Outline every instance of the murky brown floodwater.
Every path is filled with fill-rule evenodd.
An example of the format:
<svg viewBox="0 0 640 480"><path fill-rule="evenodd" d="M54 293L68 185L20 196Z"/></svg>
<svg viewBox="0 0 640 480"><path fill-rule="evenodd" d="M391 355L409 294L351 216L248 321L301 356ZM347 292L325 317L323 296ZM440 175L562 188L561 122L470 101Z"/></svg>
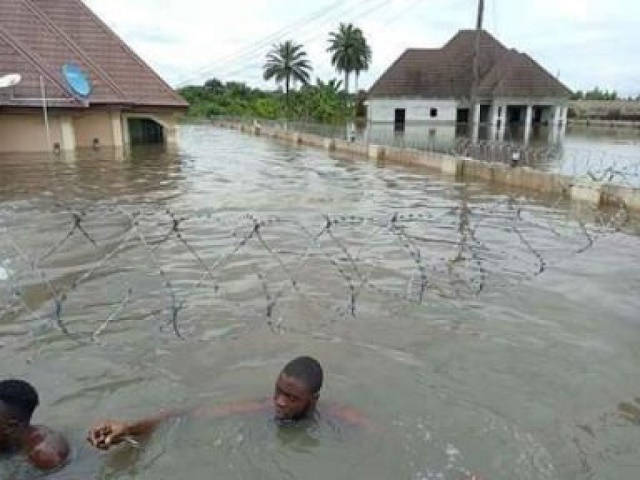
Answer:
<svg viewBox="0 0 640 480"><path fill-rule="evenodd" d="M461 185L419 170L366 163L205 127L184 127L180 152L140 150L123 159L108 151L83 153L73 160L4 154L0 159L0 377L26 377L38 387L43 401L36 420L63 429L74 444L74 461L52 479L459 479L474 471L486 479L640 479L640 239L633 218L622 227L623 212L593 212L572 207L555 198L529 198L475 184ZM91 451L83 441L88 424L102 417L130 419L167 407L214 405L269 396L276 373L287 360L302 353L318 356L327 371L323 399L358 408L375 426L367 431L324 420L312 428L278 429L263 415L169 422L140 451L127 445L107 454ZM31 478L17 461L2 460L0 479Z"/></svg>

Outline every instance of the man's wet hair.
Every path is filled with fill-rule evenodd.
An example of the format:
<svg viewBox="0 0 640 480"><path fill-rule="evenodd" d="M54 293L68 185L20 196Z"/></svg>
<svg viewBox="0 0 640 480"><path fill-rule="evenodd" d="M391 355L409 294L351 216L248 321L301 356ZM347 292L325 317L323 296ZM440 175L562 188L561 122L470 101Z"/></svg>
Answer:
<svg viewBox="0 0 640 480"><path fill-rule="evenodd" d="M310 391L314 394L318 393L322 387L323 381L323 371L319 362L313 358L308 356L301 356L291 361L283 368L282 373L290 377L293 377L304 382Z"/></svg>
<svg viewBox="0 0 640 480"><path fill-rule="evenodd" d="M0 381L0 402L4 403L10 414L17 420L24 423L30 423L34 411L39 404L39 400L38 393L32 385L22 380L14 379Z"/></svg>

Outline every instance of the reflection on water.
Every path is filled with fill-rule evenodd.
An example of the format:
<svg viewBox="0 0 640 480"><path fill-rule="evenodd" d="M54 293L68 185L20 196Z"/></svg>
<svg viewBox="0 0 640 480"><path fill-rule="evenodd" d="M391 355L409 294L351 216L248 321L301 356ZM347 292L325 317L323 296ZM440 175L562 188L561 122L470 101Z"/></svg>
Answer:
<svg viewBox="0 0 640 480"><path fill-rule="evenodd" d="M180 174L181 164L187 159L180 159L177 153L158 146L148 147L138 147L126 152L119 149L102 148L98 150L89 149L62 153L58 155L22 154L0 154L1 173L0 178L0 199L28 199L34 196L50 195L60 200L90 197L92 188L99 189L105 194L117 196L131 192L141 193L163 189L169 190L173 180Z"/></svg>
<svg viewBox="0 0 640 480"><path fill-rule="evenodd" d="M530 198L476 184L457 184L417 169L376 165L206 127L188 127L183 130L180 151L139 150L123 155L105 150L81 152L74 158L2 155L0 164L0 376L22 376L38 386L43 402L35 420L63 429L75 447L75 462L51 478L162 479L185 478L460 479L472 471L488 479L637 479L640 430L636 422L640 377L638 370L640 247L635 218L623 225L616 212L583 211L555 198ZM354 407L377 426L374 430L352 430L324 422L318 428L279 430L267 416L169 421L141 450L125 446L107 454L92 452L84 443L85 428L98 418L132 419L168 407L219 405L269 396L276 373L291 357L304 353L321 359L327 375L321 399ZM185 340L177 339L170 324L174 312ZM59 292L67 292L60 312L54 309ZM0 464L0 478L6 478L13 467Z"/></svg>
<svg viewBox="0 0 640 480"><path fill-rule="evenodd" d="M552 171L577 176L584 176L590 173L597 177L609 169L613 169L618 173L614 178L615 182L640 187L640 134L633 130L600 130L576 127L569 127L566 133L544 125L533 125L530 141L525 148L538 154L530 156L529 166L547 171ZM468 125L418 123L420 124L406 124L402 130L397 130L393 124L370 124L360 132L360 138L372 143L424 150L451 153L465 153L464 149L459 149L461 144L472 143ZM523 148L524 128L519 125L511 125L506 131L502 142L494 142L495 134L487 125L480 125L478 145L507 145L517 149ZM504 161L499 154L486 160Z"/></svg>

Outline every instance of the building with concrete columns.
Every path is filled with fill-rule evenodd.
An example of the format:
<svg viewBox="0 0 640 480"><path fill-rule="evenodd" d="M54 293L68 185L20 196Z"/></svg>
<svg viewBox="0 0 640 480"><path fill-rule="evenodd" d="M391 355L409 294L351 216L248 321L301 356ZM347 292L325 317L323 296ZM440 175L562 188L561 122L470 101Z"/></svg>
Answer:
<svg viewBox="0 0 640 480"><path fill-rule="evenodd" d="M0 78L9 74L20 74L20 83L0 89L0 152L68 150L96 146L121 147L138 143L177 143L177 121L189 105L177 94L103 22L80 0L0 0Z"/></svg>
<svg viewBox="0 0 640 480"><path fill-rule="evenodd" d="M394 124L396 130L403 130L409 126L422 123L436 126L463 124L472 125L471 134L477 141L481 125L486 126L487 138L491 140L504 140L506 128L515 125L521 125L524 143L529 142L533 124L548 125L551 139L563 131L566 125L570 90L528 55L506 47L486 31L481 31L479 39L478 76L474 77L474 61L477 31L473 30L461 30L440 49L407 49L373 85L368 96L368 119L373 129L378 124Z"/></svg>

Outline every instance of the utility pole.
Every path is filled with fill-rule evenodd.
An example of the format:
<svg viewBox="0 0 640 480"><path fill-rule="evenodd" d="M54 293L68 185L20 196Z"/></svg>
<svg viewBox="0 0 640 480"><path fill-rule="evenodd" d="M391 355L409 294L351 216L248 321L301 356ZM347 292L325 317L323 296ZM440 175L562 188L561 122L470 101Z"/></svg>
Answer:
<svg viewBox="0 0 640 480"><path fill-rule="evenodd" d="M484 6L484 0L479 0L477 18L476 27L475 44L473 66L473 94L475 94L475 90L477 86L477 82L479 81L479 59L480 39L483 26Z"/></svg>
<svg viewBox="0 0 640 480"><path fill-rule="evenodd" d="M477 132L480 125L477 125L475 113L477 105L477 91L479 80L479 61L480 39L483 27L484 9L484 0L478 0L478 7L475 40L475 44L473 60L473 77L470 95L470 114L472 129L472 135L474 142L477 141Z"/></svg>

